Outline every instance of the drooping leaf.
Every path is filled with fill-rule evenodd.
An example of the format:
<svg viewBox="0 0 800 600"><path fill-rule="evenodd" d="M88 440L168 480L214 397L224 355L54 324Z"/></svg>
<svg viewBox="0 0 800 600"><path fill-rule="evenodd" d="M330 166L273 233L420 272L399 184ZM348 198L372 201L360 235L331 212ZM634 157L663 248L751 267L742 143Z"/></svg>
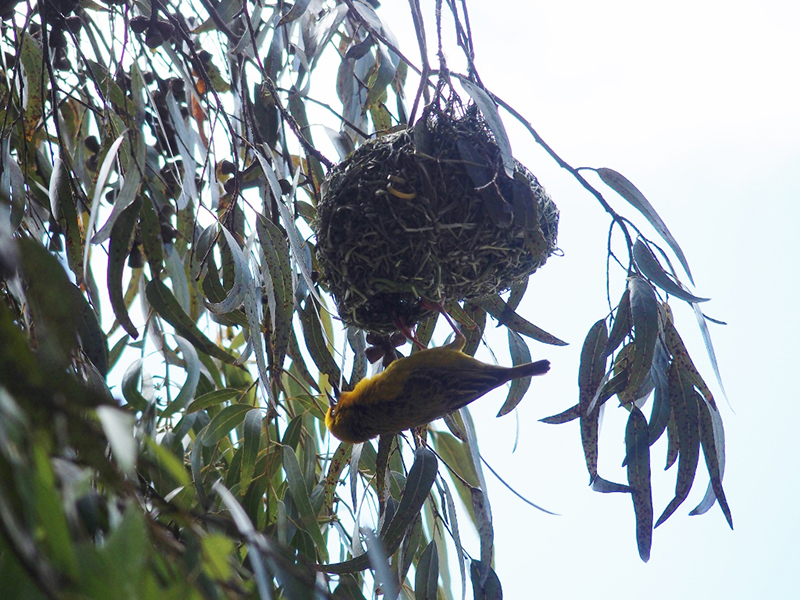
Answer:
<svg viewBox="0 0 800 600"><path fill-rule="evenodd" d="M503 416L514 410L519 403L523 398L530 387L531 377L512 380L507 397L505 401L497 415L499 417ZM510 329L508 331L509 349L512 359L513 366L531 362L531 354L527 345L520 335Z"/></svg>
<svg viewBox="0 0 800 600"><path fill-rule="evenodd" d="M474 600L502 600L503 596L501 584L495 572L490 565L484 565L480 560L472 560L470 567L470 574L473 587ZM486 572L486 578L483 579L482 572Z"/></svg>
<svg viewBox="0 0 800 600"><path fill-rule="evenodd" d="M614 317L606 348L604 352L607 356L613 353L619 346L632 329L632 323L630 307L630 292L627 287L618 305L616 313Z"/></svg>
<svg viewBox="0 0 800 600"><path fill-rule="evenodd" d="M142 204L141 200L136 199L119 217L113 226L110 237L108 266L107 271L107 283L110 301L115 317L126 332L134 339L138 339L138 332L130 319L124 300L122 288L122 280L125 262L130 250L134 230Z"/></svg>
<svg viewBox="0 0 800 600"><path fill-rule="evenodd" d="M628 364L628 379L625 389L631 392L636 392L641 387L649 373L652 366L656 340L659 332L658 321L658 305L653 288L642 278L638 276L631 276L628 280L628 288L630 292L631 315L634 333L633 349Z"/></svg>
<svg viewBox="0 0 800 600"><path fill-rule="evenodd" d="M722 380L717 359L713 346L709 330L706 322L707 320L698 304L692 304L697 319L712 368L723 395L727 399L727 395Z"/></svg>
<svg viewBox="0 0 800 600"><path fill-rule="evenodd" d="M263 254L263 264L266 265L264 279L270 281L274 305L269 304L270 316L272 324L271 329L272 346L270 354L270 369L274 372L282 368L288 347L294 309L294 293L292 281L292 271L289 254L289 247L286 237L276 225L269 220L259 215L256 222L256 229Z"/></svg>
<svg viewBox="0 0 800 600"><path fill-rule="evenodd" d="M669 421L671 410L670 397L668 391L668 379L667 374L670 359L660 338L656 345L653 365L650 375L654 383L653 405L650 420L648 425L650 433L650 441L651 445L661 437L665 430Z"/></svg>
<svg viewBox="0 0 800 600"><path fill-rule="evenodd" d="M214 406L218 405L233 399L241 395L241 390L235 389L224 388L214 390L197 397L190 403L186 409L186 414L190 414Z"/></svg>
<svg viewBox="0 0 800 600"><path fill-rule="evenodd" d="M471 488L471 502L476 521L480 543L480 574L479 581L483 587L489 575L489 567L492 561L493 553L494 530L493 529L491 509L486 496L480 488Z"/></svg>
<svg viewBox="0 0 800 600"><path fill-rule="evenodd" d="M489 95L475 83L465 79L459 79L461 84L477 105L491 130L500 151L506 175L510 178L514 178L515 163L510 143L495 103Z"/></svg>
<svg viewBox="0 0 800 600"><path fill-rule="evenodd" d="M96 411L97 416L101 424L114 457L119 465L122 471L129 475L133 475L136 467L137 449L137 443L133 435L136 422L134 416L129 413L112 406L99 406Z"/></svg>
<svg viewBox="0 0 800 600"><path fill-rule="evenodd" d="M699 396L685 376L683 376L677 365L673 363L668 374L668 380L670 399L677 429L679 448L677 477L675 495L655 524L656 528L667 520L687 497L693 483L699 459L700 445L698 406Z"/></svg>
<svg viewBox="0 0 800 600"><path fill-rule="evenodd" d="M716 433L721 430L721 420L717 411L706 403L699 402L698 410L700 439L706 464L710 479L709 487L712 491L714 497L719 503L721 509L731 529L733 529L731 512L726 499L722 485L722 478L724 470L724 437ZM704 508L704 501L689 514L702 514L698 509Z"/></svg>
<svg viewBox="0 0 800 600"><path fill-rule="evenodd" d="M324 496L324 505L329 513L332 510L335 492L338 484L341 473L348 462L354 445L341 442L336 449L330 461L325 481Z"/></svg>
<svg viewBox="0 0 800 600"><path fill-rule="evenodd" d="M301 519L301 525L304 531L309 534L314 541L317 552L323 560L327 560L327 548L317 520L317 516L313 510L297 457L293 448L284 445L283 452L283 466L293 501Z"/></svg>
<svg viewBox="0 0 800 600"><path fill-rule="evenodd" d="M398 595L397 585L388 558L389 554L384 546L383 542L370 529L365 529L364 533L367 540L367 555L377 583L383 591L384 595L387 599L396 599Z"/></svg>
<svg viewBox="0 0 800 600"><path fill-rule="evenodd" d="M636 521L636 537L640 558L646 563L649 559L652 542L653 514L650 469L649 436L646 418L635 405L630 405L631 410L625 432L627 476L633 502Z"/></svg>
<svg viewBox="0 0 800 600"><path fill-rule="evenodd" d="M310 0L299 0L294 3L289 11L283 15L275 26L277 28L281 27L298 19L303 16L308 7Z"/></svg>
<svg viewBox="0 0 800 600"><path fill-rule="evenodd" d="M405 533L417 517L433 485L438 469L438 462L433 452L422 446L416 449L414 463L409 471L402 498L391 520L385 523L380 533L380 537L388 554L393 554L399 546ZM333 564L315 566L318 570L329 573L350 573L362 570L370 564L367 556L362 555L347 561Z"/></svg>
<svg viewBox="0 0 800 600"><path fill-rule="evenodd" d="M298 309L307 348L314 362L321 372L327 374L330 380L338 385L342 378L341 372L329 349L329 339L325 334L319 319L316 308L312 299L308 297L304 306Z"/></svg>
<svg viewBox="0 0 800 600"><path fill-rule="evenodd" d="M90 239L89 237L92 233L96 224L104 189L111 171L116 161L118 152L126 137L126 133L122 132L116 139L109 149L100 168L95 185L89 221L86 228L86 239ZM83 263L83 277L88 279L89 264L90 244L86 243L84 248Z"/></svg>
<svg viewBox="0 0 800 600"><path fill-rule="evenodd" d="M493 317L498 321L498 325L505 325L510 329L520 334L543 343L553 345L562 346L567 344L524 319L515 312L509 309L506 303L497 295L493 295L482 301L481 306Z"/></svg>
<svg viewBox="0 0 800 600"><path fill-rule="evenodd" d="M435 541L431 541L426 547L419 559L417 566L415 581L415 600L437 600L438 582L439 570L438 551Z"/></svg>
<svg viewBox="0 0 800 600"><path fill-rule="evenodd" d="M201 364L197 353L192 344L179 336L174 336L185 362L187 376L178 395L161 414L162 418L166 418L185 408L194 398L200 378Z"/></svg>
<svg viewBox="0 0 800 600"><path fill-rule="evenodd" d="M25 82L24 130L27 141L32 141L35 133L39 126L44 112L44 89L46 89L44 75L44 60L41 46L26 30L22 35L20 51L20 61L24 70Z"/></svg>
<svg viewBox="0 0 800 600"><path fill-rule="evenodd" d="M450 529L456 550L456 557L458 561L461 578L461 598L464 600L466 593L466 577L465 554L462 545L458 523L458 519L453 496L445 479L441 479L442 490L449 518Z"/></svg>
<svg viewBox="0 0 800 600"><path fill-rule="evenodd" d="M597 473L599 419L599 406L589 412L589 407L605 376L607 357L605 351L608 341L608 335L605 320L601 318L590 329L585 339L581 352L579 372L579 404L581 437L585 460L590 476L590 481L596 477Z"/></svg>
<svg viewBox="0 0 800 600"><path fill-rule="evenodd" d="M138 165L144 164L145 150L145 145L142 134L138 132L134 135L129 131L129 139L134 143L136 158L136 162L130 161L126 167L124 180L114 202L111 213L104 224L91 239L91 244L98 244L104 242L111 234L113 226L121 214L138 199L142 179Z"/></svg>
<svg viewBox="0 0 800 600"><path fill-rule="evenodd" d="M156 312L173 327L177 333L189 341L198 349L215 358L231 364L235 363L236 358L226 352L212 342L198 329L196 325L180 306L172 293L162 281L154 279L147 284L146 289L147 300Z"/></svg>
<svg viewBox="0 0 800 600"><path fill-rule="evenodd" d="M601 168L596 170L602 181L617 192L644 216L668 244L678 258L693 285L694 283L688 263L681 248L664 223L654 208L645 197L629 180L619 173L611 169Z"/></svg>
<svg viewBox="0 0 800 600"><path fill-rule="evenodd" d="M676 297L691 303L705 302L709 300L708 298L700 298L690 293L672 279L664 269L646 243L639 237L634 245L633 252L633 256L639 271L653 283L668 293Z"/></svg>

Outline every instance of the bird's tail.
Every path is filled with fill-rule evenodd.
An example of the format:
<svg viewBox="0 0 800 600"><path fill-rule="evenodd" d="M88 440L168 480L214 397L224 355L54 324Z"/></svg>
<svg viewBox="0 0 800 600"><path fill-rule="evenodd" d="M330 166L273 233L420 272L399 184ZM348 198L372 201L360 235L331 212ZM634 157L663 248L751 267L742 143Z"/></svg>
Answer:
<svg viewBox="0 0 800 600"><path fill-rule="evenodd" d="M518 378L542 375L548 372L550 368L550 362L547 360L540 360L535 362L520 365L509 368L508 375L509 375L508 380L518 379Z"/></svg>

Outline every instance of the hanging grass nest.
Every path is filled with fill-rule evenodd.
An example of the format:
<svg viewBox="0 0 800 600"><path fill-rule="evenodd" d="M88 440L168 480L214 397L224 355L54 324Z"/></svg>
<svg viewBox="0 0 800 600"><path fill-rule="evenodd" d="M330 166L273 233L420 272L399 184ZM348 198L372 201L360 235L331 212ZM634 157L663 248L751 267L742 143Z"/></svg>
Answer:
<svg viewBox="0 0 800 600"><path fill-rule="evenodd" d="M530 276L556 249L559 210L532 173L517 161L513 179L505 174L501 153L487 124L473 105L465 109L451 99L442 107L428 107L415 127L368 141L330 171L323 186L322 198L314 225L317 239L316 254L322 283L334 297L342 321L370 331L388 332L417 323L427 313L421 306L422 297L431 301L475 299L505 290Z"/></svg>

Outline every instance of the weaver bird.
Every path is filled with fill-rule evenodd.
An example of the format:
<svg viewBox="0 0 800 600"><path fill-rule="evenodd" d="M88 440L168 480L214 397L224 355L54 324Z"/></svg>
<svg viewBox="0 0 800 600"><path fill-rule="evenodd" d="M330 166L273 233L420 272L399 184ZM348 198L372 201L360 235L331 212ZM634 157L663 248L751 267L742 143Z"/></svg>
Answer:
<svg viewBox="0 0 800 600"><path fill-rule="evenodd" d="M508 368L484 363L462 352L466 339L456 328L457 335L454 342L445 346L423 350L394 361L382 373L361 380L352 391L341 393L336 401L332 398L325 420L329 431L341 441L353 443L363 442L382 434L391 434L425 425L465 406L495 388L510 380L544 374L549 370L549 361L542 360Z"/></svg>

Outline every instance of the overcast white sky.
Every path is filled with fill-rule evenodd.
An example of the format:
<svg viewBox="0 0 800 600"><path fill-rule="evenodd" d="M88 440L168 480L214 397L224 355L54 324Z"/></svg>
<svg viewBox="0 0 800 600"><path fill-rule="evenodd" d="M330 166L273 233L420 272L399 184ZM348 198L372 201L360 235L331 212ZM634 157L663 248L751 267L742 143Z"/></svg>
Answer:
<svg viewBox="0 0 800 600"><path fill-rule="evenodd" d="M572 344L564 349L531 344L533 358L550 358L554 369L536 382L518 410L520 441L514 454L515 416L494 420L503 394L473 404L484 456L522 493L563 516L551 517L529 508L488 478L495 517L496 568L507 598L753 598L800 598L796 569L800 561L797 497L800 490L796 444L800 401L794 371L800 362L797 308L800 210L800 88L798 82L800 2L677 1L669 3L575 0L554 2L470 2L478 69L487 87L521 111L555 150L574 166L610 167L628 176L653 203L685 250L701 296L711 297L705 312L730 324L711 330L725 385L735 413L721 401L727 436L728 464L724 483L736 530L730 532L717 506L700 518L686 515L703 496L707 480L702 459L693 493L668 522L656 530L650 563L642 564L636 551L632 505L628 495L600 495L589 490L576 423L553 427L537 422L576 403L578 354L587 329L607 312L604 274L607 219L595 200L548 158L510 117L504 117L516 156L534 172L561 209L560 245L565 257L553 259L532 278L523 316ZM626 411L609 405L601 434L601 473L610 479L625 480L621 465ZM695 322L688 310L677 310L677 323L699 368L719 396ZM665 448L661 441L653 449L655 514L659 514L674 493L675 471L662 472ZM406 2L385 2L380 11L409 54L415 46ZM635 218L634 211L610 191L605 195L623 215ZM425 5L428 26L433 24L431 2ZM615 302L622 288L611 290Z"/></svg>

